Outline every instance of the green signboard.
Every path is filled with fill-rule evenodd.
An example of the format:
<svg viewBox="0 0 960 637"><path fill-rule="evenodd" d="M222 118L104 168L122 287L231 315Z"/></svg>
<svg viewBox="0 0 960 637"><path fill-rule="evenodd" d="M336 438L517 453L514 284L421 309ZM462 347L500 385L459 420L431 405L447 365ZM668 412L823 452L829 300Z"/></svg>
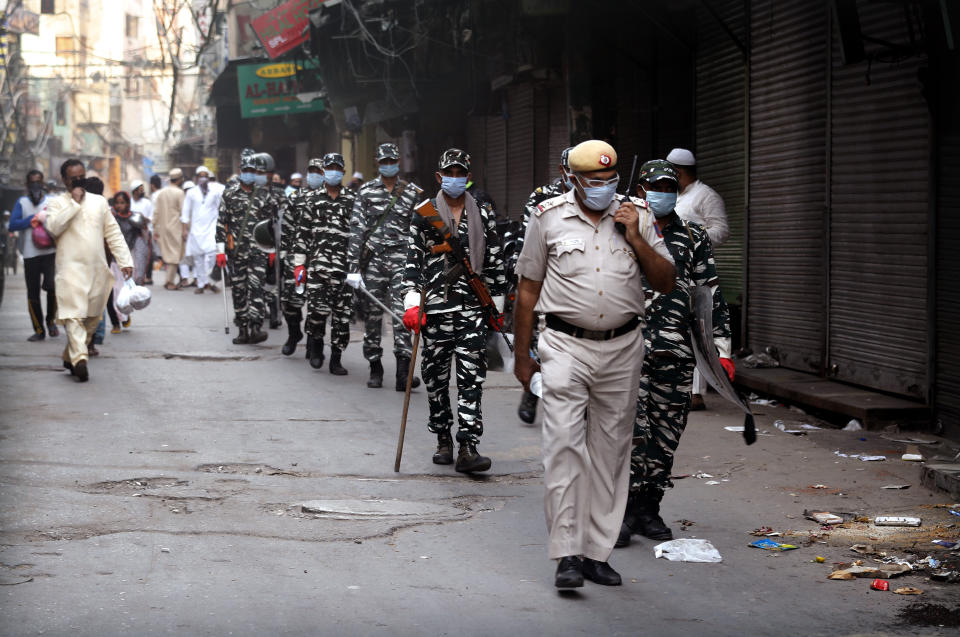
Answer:
<svg viewBox="0 0 960 637"><path fill-rule="evenodd" d="M324 101L316 63L311 60L304 61L241 65L237 67L238 87L242 118L247 118L324 111Z"/></svg>

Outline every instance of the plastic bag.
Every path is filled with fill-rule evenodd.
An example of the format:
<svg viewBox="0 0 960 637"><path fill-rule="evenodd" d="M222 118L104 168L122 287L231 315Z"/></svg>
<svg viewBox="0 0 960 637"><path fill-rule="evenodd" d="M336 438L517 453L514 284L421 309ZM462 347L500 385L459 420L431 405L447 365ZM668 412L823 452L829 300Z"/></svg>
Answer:
<svg viewBox="0 0 960 637"><path fill-rule="evenodd" d="M149 305L152 298L152 294L149 288L142 286L135 285L131 293L131 304L135 310L143 310Z"/></svg>
<svg viewBox="0 0 960 637"><path fill-rule="evenodd" d="M713 563L722 562L722 557L718 551L707 539L676 539L659 544L654 547L655 557L675 561Z"/></svg>
<svg viewBox="0 0 960 637"><path fill-rule="evenodd" d="M147 307L151 300L151 293L149 289L145 287L136 285L132 279L126 279L116 299L116 305L118 310L124 314L129 314L136 310L141 310Z"/></svg>

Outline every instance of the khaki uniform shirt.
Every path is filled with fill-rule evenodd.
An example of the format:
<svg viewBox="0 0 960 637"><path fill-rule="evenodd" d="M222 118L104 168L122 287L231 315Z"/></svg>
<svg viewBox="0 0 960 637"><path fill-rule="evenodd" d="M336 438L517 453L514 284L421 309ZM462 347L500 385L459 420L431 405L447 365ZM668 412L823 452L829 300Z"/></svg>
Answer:
<svg viewBox="0 0 960 637"><path fill-rule="evenodd" d="M592 330L609 330L620 326L645 312L642 273L629 243L614 227L614 213L621 203L617 197L604 212L596 227L579 208L573 190L541 203L536 213L531 217L516 270L521 277L543 282L536 310L544 314L550 313L581 328ZM672 263L672 258L655 224L653 215L639 204L641 237L659 254Z"/></svg>

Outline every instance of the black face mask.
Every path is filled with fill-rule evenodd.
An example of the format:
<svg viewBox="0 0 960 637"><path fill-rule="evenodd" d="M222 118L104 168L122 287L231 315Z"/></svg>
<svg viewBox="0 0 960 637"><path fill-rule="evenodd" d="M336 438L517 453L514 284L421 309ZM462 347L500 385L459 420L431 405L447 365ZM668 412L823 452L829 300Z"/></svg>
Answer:
<svg viewBox="0 0 960 637"><path fill-rule="evenodd" d="M44 185L40 182L30 182L28 185L28 193L31 200L35 202L39 202L42 198L44 194Z"/></svg>
<svg viewBox="0 0 960 637"><path fill-rule="evenodd" d="M81 188L85 189L86 184L86 180L85 176L83 177L74 177L71 183L70 189Z"/></svg>

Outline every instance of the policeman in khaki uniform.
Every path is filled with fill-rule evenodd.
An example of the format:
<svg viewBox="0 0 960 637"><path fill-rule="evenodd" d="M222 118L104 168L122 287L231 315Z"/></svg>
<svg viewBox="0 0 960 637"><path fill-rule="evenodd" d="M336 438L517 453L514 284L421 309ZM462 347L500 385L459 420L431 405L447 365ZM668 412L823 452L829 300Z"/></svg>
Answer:
<svg viewBox="0 0 960 637"><path fill-rule="evenodd" d="M516 270L520 278L515 319L516 349L515 374L526 390L537 365L529 355L534 308L544 316L545 327L538 342L543 379L543 440L546 495L545 512L549 534L548 557L559 560L554 584L559 588L582 587L584 577L602 585L620 585L621 577L607 562L619 532L627 498L633 425L643 358L643 337L639 328L644 309L643 278L657 291L670 292L675 278L674 264L650 213L628 201L614 200L617 186L616 151L606 142L591 139L574 147L568 158L574 190L542 203L530 222ZM616 222L624 225L622 234L615 226Z"/></svg>

